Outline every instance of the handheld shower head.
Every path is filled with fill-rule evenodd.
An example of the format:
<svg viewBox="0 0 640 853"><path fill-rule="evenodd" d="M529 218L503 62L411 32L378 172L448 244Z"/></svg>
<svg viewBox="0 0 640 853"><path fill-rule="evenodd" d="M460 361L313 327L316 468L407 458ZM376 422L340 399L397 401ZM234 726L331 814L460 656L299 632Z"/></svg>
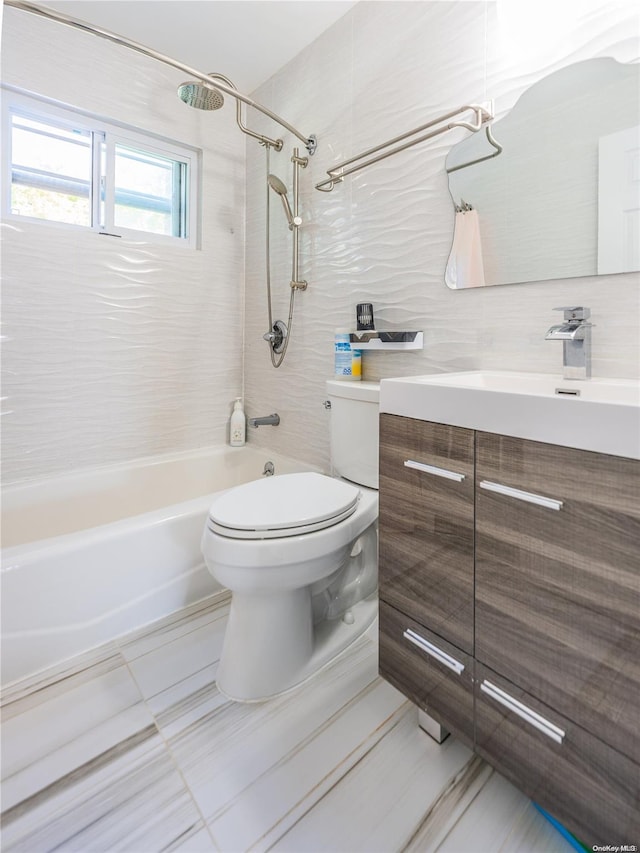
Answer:
<svg viewBox="0 0 640 853"><path fill-rule="evenodd" d="M290 230L300 225L302 221L300 217L294 217L287 196L287 189L284 183L276 176L272 174L268 174L268 184L281 198L289 226Z"/></svg>
<svg viewBox="0 0 640 853"><path fill-rule="evenodd" d="M178 86L177 93L179 98L189 106L203 110L216 110L221 108L224 103L224 98L221 92L212 85L199 81L188 81Z"/></svg>
<svg viewBox="0 0 640 853"><path fill-rule="evenodd" d="M278 194L283 197L287 197L287 189L284 183L276 176L272 174L268 174L268 180L269 186Z"/></svg>

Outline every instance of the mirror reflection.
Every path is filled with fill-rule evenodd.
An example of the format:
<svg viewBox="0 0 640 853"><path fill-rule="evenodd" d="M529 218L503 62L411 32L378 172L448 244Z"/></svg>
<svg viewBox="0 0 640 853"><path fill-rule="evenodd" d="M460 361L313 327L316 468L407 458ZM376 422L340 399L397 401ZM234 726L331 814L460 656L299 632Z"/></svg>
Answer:
<svg viewBox="0 0 640 853"><path fill-rule="evenodd" d="M491 132L503 150L499 154L481 131L452 148L446 160L450 191L456 208L454 238L445 276L446 284L454 289L634 271L640 269L640 67L604 58L578 62L546 77L527 90L505 118L493 124ZM458 167L479 158L488 158L464 168Z"/></svg>

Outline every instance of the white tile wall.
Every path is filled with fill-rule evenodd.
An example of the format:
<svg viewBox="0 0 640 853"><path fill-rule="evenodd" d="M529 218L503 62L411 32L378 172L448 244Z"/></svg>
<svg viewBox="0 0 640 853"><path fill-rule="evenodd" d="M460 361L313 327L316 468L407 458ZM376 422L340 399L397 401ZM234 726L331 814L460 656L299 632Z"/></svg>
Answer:
<svg viewBox="0 0 640 853"><path fill-rule="evenodd" d="M244 139L235 126L235 110L205 114L185 107L174 94L184 75L159 63L86 34L11 8L3 10L3 82L116 121L122 122L202 149L202 251L113 239L38 223L5 222L2 253L4 342L3 351L3 482L32 479L65 471L225 442L231 400L242 392L242 353L244 280Z"/></svg>
<svg viewBox="0 0 640 853"><path fill-rule="evenodd" d="M312 188L332 164L465 102L493 97L500 117L534 81L568 63L599 55L637 62L639 23L635 4L588 4L565 40L554 39L553 21L544 40L516 48L502 37L494 2L363 0L261 88L255 96L321 143L302 178L302 275L309 280L309 291L297 294L292 339L284 366L274 371L261 335L266 331L264 150L252 140L246 141L246 223L245 227L245 143L235 127L233 109L210 115L187 109L173 94L183 75L127 50L14 9L3 10L3 82L203 148L203 245L200 253L106 240L38 225L3 223L4 398L4 482L37 478L68 470L224 442L231 399L242 391L243 369L249 415L280 412L281 427L251 431L249 440L326 468L330 464L324 382L333 372L333 329L352 325L356 302L373 301L379 327L424 329L425 351L365 355L365 378L484 367L558 371L560 350L542 340L554 306L576 302L591 305L594 319L594 374L630 377L640 374L640 289L636 275L580 279L453 292L442 283L454 219L443 166L449 147L463 135L443 136L356 175L327 195ZM277 198L272 199L274 317L288 319L291 240ZM291 184L290 153L297 140L285 132L285 151L271 154L271 170ZM261 114L250 114L248 124L271 134L279 130ZM243 325L245 265L247 291Z"/></svg>
<svg viewBox="0 0 640 853"><path fill-rule="evenodd" d="M328 416L321 404L325 397L324 380L332 375L334 328L353 326L356 302L372 301L379 327L424 329L425 351L414 353L369 353L364 356L365 379L451 370L497 368L560 372L561 349L542 340L559 304L586 304L592 308L594 323L594 375L632 377L640 376L640 282L637 274L514 285L456 292L446 289L443 278L452 235L453 213L443 165L450 146L465 135L444 135L348 178L329 195L312 189L331 165L465 103L494 98L498 117L505 113L527 87L555 69L594 56L612 56L620 61L638 61L640 22L636 5L629 4L573 4L583 10L569 34L557 40L552 19L540 41L523 45L504 40L494 2L368 2L364 0L256 92L257 97L306 133L317 133L320 147L302 177L302 274L310 282L308 291L298 295L291 344L285 365L274 371L261 336L267 327L264 276L264 153L247 143L247 254L246 367L247 406L251 415L279 411L282 425L251 433L251 441L292 452L319 466L329 465ZM285 320L290 272L288 233L272 224L275 256L273 283L277 317ZM285 151L272 155L272 168L291 185L290 152L295 140L285 135Z"/></svg>

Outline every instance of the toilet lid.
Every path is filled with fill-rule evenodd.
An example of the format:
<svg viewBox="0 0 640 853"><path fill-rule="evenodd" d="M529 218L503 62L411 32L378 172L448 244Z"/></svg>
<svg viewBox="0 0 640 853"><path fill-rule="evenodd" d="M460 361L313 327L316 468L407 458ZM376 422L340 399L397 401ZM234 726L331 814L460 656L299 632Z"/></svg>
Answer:
<svg viewBox="0 0 640 853"><path fill-rule="evenodd" d="M298 473L274 476L247 483L231 489L216 499L210 508L208 526L210 530L230 538L259 539L292 536L323 529L332 526L352 514L356 509L360 494L359 489L351 484L318 473Z"/></svg>

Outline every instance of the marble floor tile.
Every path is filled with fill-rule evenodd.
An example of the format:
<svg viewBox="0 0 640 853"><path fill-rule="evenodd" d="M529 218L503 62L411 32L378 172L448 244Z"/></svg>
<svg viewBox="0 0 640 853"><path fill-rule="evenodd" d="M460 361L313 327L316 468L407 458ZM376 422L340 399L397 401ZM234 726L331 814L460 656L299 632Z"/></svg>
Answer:
<svg viewBox="0 0 640 853"><path fill-rule="evenodd" d="M107 672L123 665L124 659L114 643L107 643L95 649L60 663L43 671L2 687L0 703L2 710L3 722L15 715L24 713L28 708L41 702L43 693L46 689L46 700L48 701L59 693L64 694L76 686L94 678L101 672Z"/></svg>
<svg viewBox="0 0 640 853"><path fill-rule="evenodd" d="M83 664L77 671L66 671L62 680L52 680L46 685L13 701L7 699L2 738L3 810L11 809L47 790L72 774L76 777L82 772L79 768L91 768L94 762L126 742L137 742L156 735L155 722L122 658L117 653L99 660L94 667Z"/></svg>
<svg viewBox="0 0 640 853"><path fill-rule="evenodd" d="M149 699L178 684L184 679L202 671L206 670L211 681L214 681L221 652L225 624L224 613L213 620L128 662L129 668L145 699Z"/></svg>
<svg viewBox="0 0 640 853"><path fill-rule="evenodd" d="M379 853L409 849L424 851L434 849L443 826L459 817L460 805L475 777L481 774L483 766L464 745L450 738L440 746L417 727L417 710L409 703L395 723L362 759L331 788L322 799L278 840L271 849L291 853L316 850ZM410 843L421 828L424 837L411 848Z"/></svg>
<svg viewBox="0 0 640 853"><path fill-rule="evenodd" d="M3 816L2 834L3 852L37 853L56 850L87 852L124 850L134 853L179 849L215 849L198 811L162 740L156 734L145 743L122 743L119 749L53 784L24 807L11 810ZM189 846L198 837L198 847Z"/></svg>
<svg viewBox="0 0 640 853"><path fill-rule="evenodd" d="M186 619L165 620L155 629L147 629L144 633L121 645L123 655L127 658L131 672L166 739L172 737L178 730L193 723L226 701L217 690L215 681L229 608L229 596L227 595L193 611Z"/></svg>
<svg viewBox="0 0 640 853"><path fill-rule="evenodd" d="M239 795L220 809L208 822L214 837L223 850L265 850L303 814L310 810L366 754L394 723L405 706L403 699L387 684L377 681L348 703L330 720L287 751L277 763L244 788Z"/></svg>
<svg viewBox="0 0 640 853"><path fill-rule="evenodd" d="M217 691L215 678L228 611L228 595L200 603L75 660L10 687L3 696L3 853L53 851L153 853L160 850L230 853L271 850L306 853L568 853L570 846L519 791L452 737L439 746L418 728L416 708L377 675L377 644L365 636L299 688L265 703L233 704Z"/></svg>
<svg viewBox="0 0 640 853"><path fill-rule="evenodd" d="M187 845L191 836L201 835L213 849L211 838L124 660L113 643L8 689L3 697L2 768L2 851L24 851L28 853L57 849L89 851L178 849Z"/></svg>
<svg viewBox="0 0 640 853"><path fill-rule="evenodd" d="M471 850L475 853L570 853L573 849L540 813L534 807L530 800L508 781L484 762L477 758L485 769L481 783L466 800L464 809L453 824L448 826L446 833L433 848L420 846L425 836L419 832L413 840L416 852L431 848L438 853L464 853Z"/></svg>
<svg viewBox="0 0 640 853"><path fill-rule="evenodd" d="M227 617L231 595L226 590L191 605L164 618L120 638L116 642L126 660L130 661L197 630L222 616Z"/></svg>
<svg viewBox="0 0 640 853"><path fill-rule="evenodd" d="M223 847L232 843L233 827L241 834L234 849L243 849L266 832L328 773L405 702L404 697L377 678L377 658L374 645L367 640L361 640L314 677L296 690L265 703L243 705L227 701L195 724L189 726L169 740L171 750L218 843ZM353 711L367 691L375 690L382 697L379 708L365 709L360 717ZM306 765L297 755L315 751L328 756L320 773L312 761ZM279 810L264 809L269 798L274 796L278 786ZM341 748L331 747L332 738Z"/></svg>

